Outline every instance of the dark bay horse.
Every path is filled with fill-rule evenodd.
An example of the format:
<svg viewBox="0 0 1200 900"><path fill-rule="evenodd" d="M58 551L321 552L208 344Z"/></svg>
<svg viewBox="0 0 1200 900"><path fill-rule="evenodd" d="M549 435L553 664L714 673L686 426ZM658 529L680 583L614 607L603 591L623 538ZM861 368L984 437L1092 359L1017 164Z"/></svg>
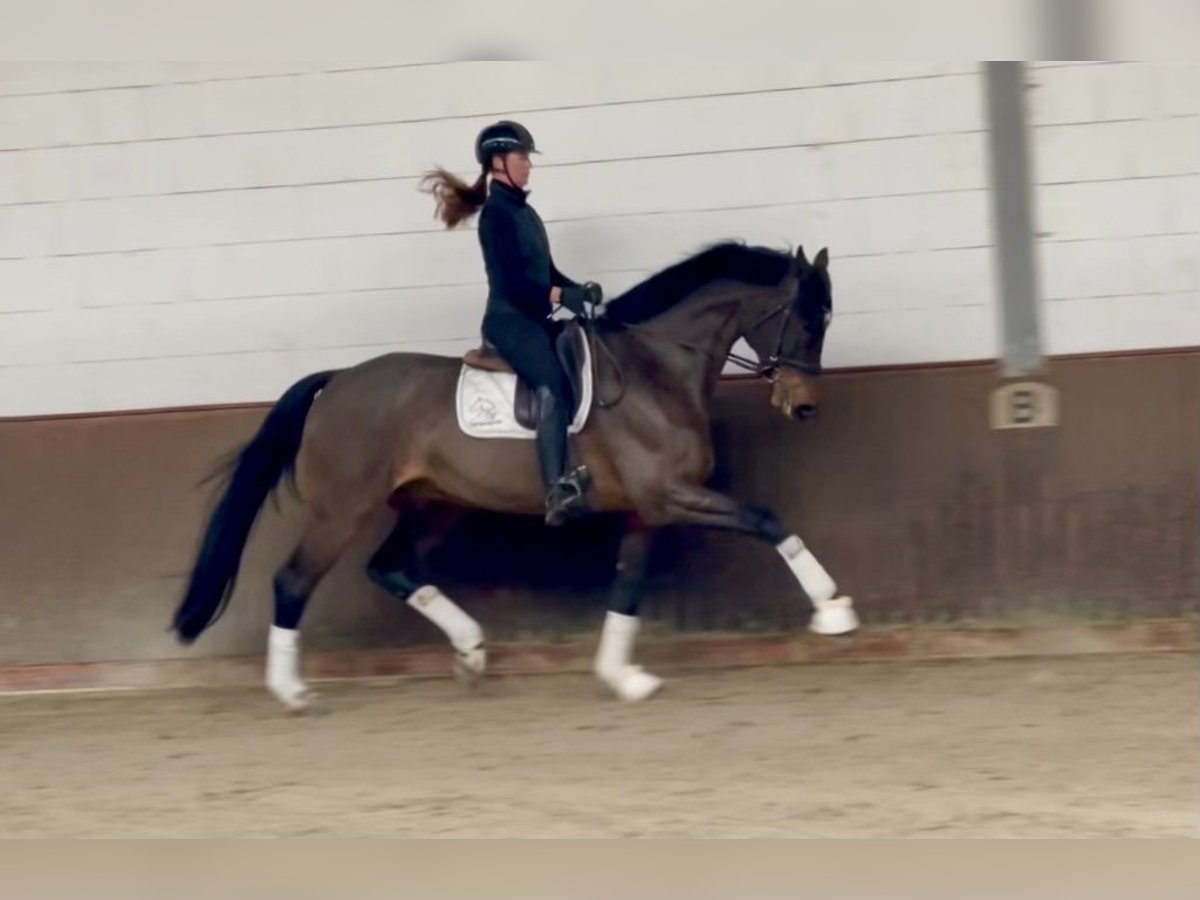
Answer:
<svg viewBox="0 0 1200 900"><path fill-rule="evenodd" d="M791 419L816 416L823 344L833 313L827 250L814 257L723 242L663 270L608 303L588 325L597 400L583 429L573 440L573 451L591 472L590 509L628 516L594 672L621 699L642 700L657 691L662 681L632 663L640 586L650 534L666 524L692 524L753 535L775 546L815 607L810 629L821 634L850 633L858 624L850 599L837 596L835 584L805 545L768 510L748 506L704 486L714 467L709 404L725 363L731 359L771 380L771 404ZM399 518L367 567L373 581L439 626L455 648L455 671L467 678L481 676L486 664L483 631L477 622L433 585L421 582L412 547L431 532L415 516L427 502L525 515L543 514L543 494L532 441L468 437L455 417L455 400L462 359L394 352L341 371L311 374L287 390L233 462L226 486L208 525L173 628L189 644L218 618L232 594L242 552L261 505L286 476L306 503L307 530L274 579L275 611L268 642L267 686L287 708L303 708L309 698L299 667L299 627L308 596L356 535L390 506ZM737 339L744 338L760 359L756 363L730 354Z"/></svg>

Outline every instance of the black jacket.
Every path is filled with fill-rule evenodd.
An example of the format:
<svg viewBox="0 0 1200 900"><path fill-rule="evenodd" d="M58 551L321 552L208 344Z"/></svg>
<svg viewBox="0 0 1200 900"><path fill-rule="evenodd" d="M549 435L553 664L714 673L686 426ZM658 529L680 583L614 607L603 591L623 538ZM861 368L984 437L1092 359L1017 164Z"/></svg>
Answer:
<svg viewBox="0 0 1200 900"><path fill-rule="evenodd" d="M577 286L576 282L561 273L554 265L544 224L534 208L527 203L527 192L492 179L488 197L481 211L478 232L489 283L487 315L516 311L536 320L543 320L553 312L549 295L551 287Z"/></svg>

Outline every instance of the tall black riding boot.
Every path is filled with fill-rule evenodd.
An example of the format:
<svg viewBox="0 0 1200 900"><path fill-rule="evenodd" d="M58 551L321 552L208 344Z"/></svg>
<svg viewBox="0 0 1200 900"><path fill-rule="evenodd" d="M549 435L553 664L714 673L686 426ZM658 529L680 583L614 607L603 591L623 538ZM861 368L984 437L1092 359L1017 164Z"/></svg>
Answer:
<svg viewBox="0 0 1200 900"><path fill-rule="evenodd" d="M567 445L568 413L557 400L550 388L540 387L537 392L538 406L538 422L536 440L539 463L545 492L546 520L548 525L559 525L574 512L582 512L587 485L587 470L582 466L567 474Z"/></svg>

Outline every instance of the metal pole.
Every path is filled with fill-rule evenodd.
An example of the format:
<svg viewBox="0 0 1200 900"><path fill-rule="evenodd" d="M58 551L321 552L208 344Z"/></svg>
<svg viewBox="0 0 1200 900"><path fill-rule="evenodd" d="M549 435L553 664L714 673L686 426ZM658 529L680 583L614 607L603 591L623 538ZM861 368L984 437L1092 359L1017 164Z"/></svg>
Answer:
<svg viewBox="0 0 1200 900"><path fill-rule="evenodd" d="M1024 100L1024 65L1019 62L988 62L985 68L985 75L989 138L992 207L996 238L1003 373L1005 377L1019 377L1037 372L1043 363L1032 204L1032 185L1027 118Z"/></svg>
<svg viewBox="0 0 1200 900"><path fill-rule="evenodd" d="M1100 42L1099 26L1095 0L1038 0L1039 13L1043 16L1043 44L1048 60L1092 60L1101 58L1099 46Z"/></svg>

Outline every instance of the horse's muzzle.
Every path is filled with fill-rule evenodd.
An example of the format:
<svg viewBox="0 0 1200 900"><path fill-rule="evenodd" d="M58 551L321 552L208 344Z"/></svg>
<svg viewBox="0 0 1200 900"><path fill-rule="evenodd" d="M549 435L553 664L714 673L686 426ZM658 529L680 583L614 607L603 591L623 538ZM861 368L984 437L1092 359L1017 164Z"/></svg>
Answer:
<svg viewBox="0 0 1200 900"><path fill-rule="evenodd" d="M787 418L801 421L813 418L819 413L819 403L814 386L808 379L799 374L785 371L772 383L771 404L782 412Z"/></svg>

